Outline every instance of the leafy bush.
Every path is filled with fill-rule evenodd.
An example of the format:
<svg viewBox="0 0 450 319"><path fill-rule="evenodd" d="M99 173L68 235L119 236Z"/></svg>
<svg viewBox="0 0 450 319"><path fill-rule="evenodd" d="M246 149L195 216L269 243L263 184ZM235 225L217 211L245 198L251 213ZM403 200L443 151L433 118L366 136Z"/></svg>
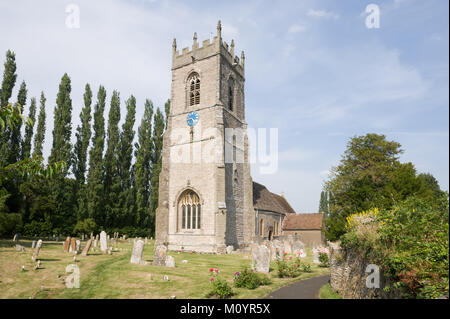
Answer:
<svg viewBox="0 0 450 319"><path fill-rule="evenodd" d="M243 271L235 273L234 282L235 287L240 288L254 289L262 285L267 285L271 283L270 279L267 275L250 270L246 268Z"/></svg>
<svg viewBox="0 0 450 319"><path fill-rule="evenodd" d="M310 264L302 263L300 269L301 267L301 271L307 273L311 273L312 271L311 265Z"/></svg>
<svg viewBox="0 0 450 319"><path fill-rule="evenodd" d="M319 257L320 265L318 266L323 267L329 267L329 258L327 253L319 252Z"/></svg>
<svg viewBox="0 0 450 319"><path fill-rule="evenodd" d="M83 233L86 234L90 234L90 233L95 231L97 227L97 226L94 220L90 218L87 218L82 221L78 221L74 228L74 233L79 235Z"/></svg>
<svg viewBox="0 0 450 319"><path fill-rule="evenodd" d="M211 289L206 296L209 298L210 297L215 296L220 299L225 299L229 298L234 294L232 289L230 285L227 282L227 281L221 278L217 277L211 277L210 280L212 286Z"/></svg>
<svg viewBox="0 0 450 319"><path fill-rule="evenodd" d="M298 277L301 274L302 270L302 265L299 257L293 260L289 260L285 258L281 259L283 260L277 260L277 273L279 278L289 277L292 278Z"/></svg>
<svg viewBox="0 0 450 319"><path fill-rule="evenodd" d="M342 237L342 247L350 247L361 253L373 263L378 265L383 272L394 284L390 287L385 287L385 291L395 290L407 298L435 298L441 296L448 296L449 276L449 209L448 194L438 200L431 202L418 198L412 197L396 205L391 210L380 210L373 223L367 224L362 227L356 227Z"/></svg>

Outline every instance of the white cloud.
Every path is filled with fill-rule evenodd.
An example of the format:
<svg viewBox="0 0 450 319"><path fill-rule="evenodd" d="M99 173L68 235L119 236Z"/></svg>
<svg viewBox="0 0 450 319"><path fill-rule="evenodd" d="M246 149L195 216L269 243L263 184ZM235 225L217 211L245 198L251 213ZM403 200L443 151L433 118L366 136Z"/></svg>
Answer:
<svg viewBox="0 0 450 319"><path fill-rule="evenodd" d="M304 32L306 29L307 28L303 25L298 24L294 24L289 27L288 32L289 34L293 34L301 32Z"/></svg>
<svg viewBox="0 0 450 319"><path fill-rule="evenodd" d="M313 17L322 18L335 19L335 20L339 18L339 15L335 13L330 11L320 10L316 10L310 9L307 14L309 16Z"/></svg>

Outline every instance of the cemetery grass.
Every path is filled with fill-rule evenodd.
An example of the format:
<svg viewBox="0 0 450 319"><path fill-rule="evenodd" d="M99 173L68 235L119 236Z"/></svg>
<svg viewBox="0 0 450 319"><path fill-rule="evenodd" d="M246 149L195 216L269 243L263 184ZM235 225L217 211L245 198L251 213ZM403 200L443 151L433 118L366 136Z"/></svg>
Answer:
<svg viewBox="0 0 450 319"><path fill-rule="evenodd" d="M73 262L73 254L63 251L62 242L44 241L38 257L41 262L41 269L34 270L35 263L31 259L32 254L31 241L21 239L20 244L25 246L25 252L16 251L15 244L10 240L0 240L0 298L15 298L26 299L30 298L69 299L82 299L149 298L156 299L174 296L178 299L188 298L193 299L204 298L211 286L209 268L215 268L220 270L219 276L233 286L234 298L262 298L281 287L296 281L322 275L328 274L330 269L320 267L312 263L311 251L307 250L308 254L304 261L312 266L312 273L302 273L298 278L277 278L276 263L272 262L269 275L273 282L269 285L259 287L253 290L242 288L234 288L233 283L234 273L251 266L251 256L242 254L219 255L207 254L168 252L175 258L176 268L151 266L155 244L151 240L144 248L143 258L149 265L136 265L130 263L132 245L126 241L119 242L118 248L123 250L112 251L112 255L102 254L99 250L91 251L88 256L77 255L77 261ZM71 264L76 264L80 270L80 288L66 288L64 278L70 274L65 272L66 267ZM164 275L169 276L169 281L164 280ZM23 264L26 271L21 270ZM181 262L186 259L188 263Z"/></svg>
<svg viewBox="0 0 450 319"><path fill-rule="evenodd" d="M322 299L342 299L342 297L335 291L333 289L328 282L327 284L326 284L320 288L319 293L319 298Z"/></svg>

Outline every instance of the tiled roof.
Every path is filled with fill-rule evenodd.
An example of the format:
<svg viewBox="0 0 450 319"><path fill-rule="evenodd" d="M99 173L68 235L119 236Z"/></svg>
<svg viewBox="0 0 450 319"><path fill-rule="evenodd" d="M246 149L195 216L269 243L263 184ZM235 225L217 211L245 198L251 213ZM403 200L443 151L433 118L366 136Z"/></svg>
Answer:
<svg viewBox="0 0 450 319"><path fill-rule="evenodd" d="M284 198L278 195L271 193L264 185L254 182L253 183L253 205L255 209L268 211L275 212L288 215L296 212L292 208Z"/></svg>
<svg viewBox="0 0 450 319"><path fill-rule="evenodd" d="M284 219L282 227L283 230L320 230L322 227L323 217L323 213L304 213L302 214L290 214Z"/></svg>

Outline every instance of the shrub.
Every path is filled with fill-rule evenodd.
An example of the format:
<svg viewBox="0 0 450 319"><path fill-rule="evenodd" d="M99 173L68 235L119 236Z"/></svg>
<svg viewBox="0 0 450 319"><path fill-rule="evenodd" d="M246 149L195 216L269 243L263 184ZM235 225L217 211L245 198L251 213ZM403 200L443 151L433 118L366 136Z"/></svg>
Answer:
<svg viewBox="0 0 450 319"><path fill-rule="evenodd" d="M208 298L214 296L215 296L220 299L225 299L230 298L233 294L233 292L231 286L224 279L217 277L211 277L210 280L212 286L211 289L207 295Z"/></svg>
<svg viewBox="0 0 450 319"><path fill-rule="evenodd" d="M243 271L235 273L234 282L234 286L238 288L241 288L254 289L262 285L267 285L271 283L270 279L267 275L250 270L246 268Z"/></svg>
<svg viewBox="0 0 450 319"><path fill-rule="evenodd" d="M311 265L309 264L303 263L302 265L301 263L301 268L302 272L309 273L313 272L312 271Z"/></svg>
<svg viewBox="0 0 450 319"><path fill-rule="evenodd" d="M323 267L329 267L329 259L328 254L323 252L319 252L319 257L320 265L318 266Z"/></svg>
<svg viewBox="0 0 450 319"><path fill-rule="evenodd" d="M292 261L293 260L288 260L284 258L281 260L277 260L277 273L279 278L289 277L292 278L298 277L301 273L302 272L302 268L300 258L297 258Z"/></svg>

